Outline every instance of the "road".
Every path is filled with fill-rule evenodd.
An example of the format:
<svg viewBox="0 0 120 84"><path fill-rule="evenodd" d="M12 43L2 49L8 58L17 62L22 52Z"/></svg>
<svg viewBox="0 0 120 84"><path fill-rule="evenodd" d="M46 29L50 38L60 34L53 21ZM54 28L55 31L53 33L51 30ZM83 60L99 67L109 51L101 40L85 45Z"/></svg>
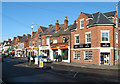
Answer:
<svg viewBox="0 0 120 84"><path fill-rule="evenodd" d="M5 58L3 63L2 64L2 77L4 82L8 84L10 82L22 82L20 83L25 82L49 82L47 83L52 82L82 82L80 83L87 82L85 83L95 82L99 84L105 82L114 82L118 83L118 71L114 70L113 71L101 70L95 69L91 69L76 67L67 66L51 64L45 64L45 65L54 67L51 69L41 70L43 69L37 69L31 66L32 67L26 67L26 65L24 65L28 62L27 61L19 59L14 58L14 59L7 57L9 58Z"/></svg>

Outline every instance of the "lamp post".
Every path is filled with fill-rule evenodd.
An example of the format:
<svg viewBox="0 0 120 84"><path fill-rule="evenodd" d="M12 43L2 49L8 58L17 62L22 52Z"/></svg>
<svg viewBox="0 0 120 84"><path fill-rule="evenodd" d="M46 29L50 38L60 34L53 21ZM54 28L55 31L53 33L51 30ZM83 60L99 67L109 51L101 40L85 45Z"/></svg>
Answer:
<svg viewBox="0 0 120 84"><path fill-rule="evenodd" d="M31 25L31 41L30 43L31 45L30 44L31 48L32 50L32 35L33 29L33 25ZM33 52L30 52L30 65L31 63L31 53Z"/></svg>

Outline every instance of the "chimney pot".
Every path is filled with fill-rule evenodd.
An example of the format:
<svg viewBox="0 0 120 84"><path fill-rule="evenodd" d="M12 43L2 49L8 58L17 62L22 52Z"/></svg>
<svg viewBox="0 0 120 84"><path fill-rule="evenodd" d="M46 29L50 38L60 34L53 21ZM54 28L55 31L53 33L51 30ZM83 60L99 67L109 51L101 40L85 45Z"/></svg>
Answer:
<svg viewBox="0 0 120 84"><path fill-rule="evenodd" d="M58 20L56 20L55 29L55 31L58 31L59 29L59 25Z"/></svg>
<svg viewBox="0 0 120 84"><path fill-rule="evenodd" d="M65 31L68 27L68 19L66 15L64 22L64 29Z"/></svg>
<svg viewBox="0 0 120 84"><path fill-rule="evenodd" d="M53 25L51 24L47 26L51 27Z"/></svg>

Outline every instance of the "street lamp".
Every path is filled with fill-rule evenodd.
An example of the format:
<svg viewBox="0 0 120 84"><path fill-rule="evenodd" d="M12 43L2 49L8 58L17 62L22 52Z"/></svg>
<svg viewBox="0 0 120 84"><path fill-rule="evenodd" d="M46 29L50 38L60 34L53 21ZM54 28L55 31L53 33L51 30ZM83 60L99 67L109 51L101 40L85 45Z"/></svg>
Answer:
<svg viewBox="0 0 120 84"><path fill-rule="evenodd" d="M32 23L31 28L31 43L30 41L31 45L30 44L31 48L32 50L32 37L33 27L34 27ZM31 53L33 52L30 52L30 65L31 63Z"/></svg>

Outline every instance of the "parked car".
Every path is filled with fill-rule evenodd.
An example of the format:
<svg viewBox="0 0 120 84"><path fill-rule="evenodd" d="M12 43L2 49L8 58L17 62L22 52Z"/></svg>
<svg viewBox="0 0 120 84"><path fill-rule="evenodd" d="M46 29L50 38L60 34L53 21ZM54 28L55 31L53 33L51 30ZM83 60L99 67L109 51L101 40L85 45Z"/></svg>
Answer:
<svg viewBox="0 0 120 84"><path fill-rule="evenodd" d="M37 56L31 55L31 61L34 62L35 61L35 57ZM28 63L30 60L30 54L28 57Z"/></svg>
<svg viewBox="0 0 120 84"><path fill-rule="evenodd" d="M44 62L52 62L52 60L46 56L38 56L39 61L42 57L43 61Z"/></svg>
<svg viewBox="0 0 120 84"><path fill-rule="evenodd" d="M0 62L4 61L3 60L2 55L0 55Z"/></svg>

